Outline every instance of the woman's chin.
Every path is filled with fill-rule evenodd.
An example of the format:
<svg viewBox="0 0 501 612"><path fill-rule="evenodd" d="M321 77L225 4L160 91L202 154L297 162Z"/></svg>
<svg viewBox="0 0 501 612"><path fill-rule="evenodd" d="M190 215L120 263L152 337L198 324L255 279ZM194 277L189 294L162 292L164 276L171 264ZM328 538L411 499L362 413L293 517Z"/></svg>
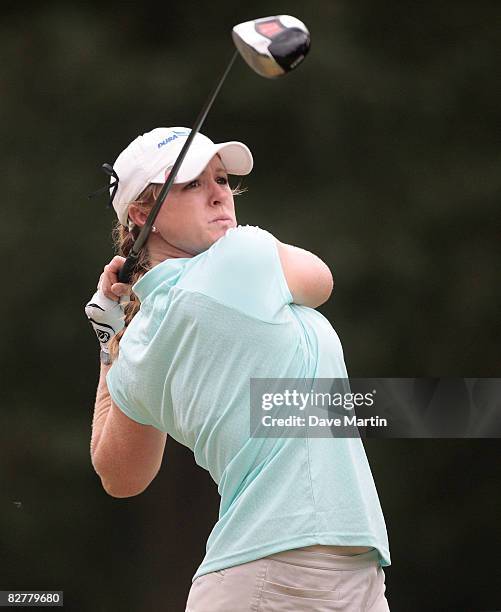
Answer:
<svg viewBox="0 0 501 612"><path fill-rule="evenodd" d="M215 241L225 235L227 231L231 228L236 227L236 222L233 220L223 220L221 221L216 221L211 224L211 235L215 237Z"/></svg>

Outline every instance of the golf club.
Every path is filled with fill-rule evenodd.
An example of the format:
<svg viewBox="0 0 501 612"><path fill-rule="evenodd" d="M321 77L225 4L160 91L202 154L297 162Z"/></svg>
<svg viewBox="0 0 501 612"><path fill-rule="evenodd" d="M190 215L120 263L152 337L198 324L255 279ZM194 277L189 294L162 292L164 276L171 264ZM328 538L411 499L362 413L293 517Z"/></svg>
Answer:
<svg viewBox="0 0 501 612"><path fill-rule="evenodd" d="M163 187L119 273L118 281L129 284L140 252L147 240L159 211L176 177L178 171L195 136L199 131L239 52L250 67L258 74L267 78L276 78L286 74L297 67L304 59L310 47L310 35L305 25L296 18L286 15L281 15L258 19L239 24L233 28L232 35L236 49L223 73L196 120L187 139L176 160Z"/></svg>

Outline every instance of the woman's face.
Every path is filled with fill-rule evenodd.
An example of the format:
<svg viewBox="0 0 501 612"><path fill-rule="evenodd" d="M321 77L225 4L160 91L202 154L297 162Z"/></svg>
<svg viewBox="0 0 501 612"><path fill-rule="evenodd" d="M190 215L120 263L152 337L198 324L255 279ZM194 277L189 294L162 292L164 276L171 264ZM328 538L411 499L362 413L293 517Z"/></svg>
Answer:
<svg viewBox="0 0 501 612"><path fill-rule="evenodd" d="M156 233L150 236L160 238L174 248L187 254L193 256L205 251L216 241L223 236L228 229L236 226L236 221L233 196L228 181L228 176L220 158L216 154L199 177L188 183L174 184L171 189L155 221Z"/></svg>

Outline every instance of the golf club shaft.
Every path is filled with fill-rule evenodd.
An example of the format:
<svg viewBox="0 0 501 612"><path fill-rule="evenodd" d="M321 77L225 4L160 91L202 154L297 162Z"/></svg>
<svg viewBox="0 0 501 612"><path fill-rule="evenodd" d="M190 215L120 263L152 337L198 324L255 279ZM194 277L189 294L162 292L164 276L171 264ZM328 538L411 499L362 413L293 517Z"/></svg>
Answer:
<svg viewBox="0 0 501 612"><path fill-rule="evenodd" d="M186 141L177 158L167 179L162 188L152 209L120 271L118 277L119 282L124 283L129 283L140 252L149 237L151 230L160 209L174 181L178 171L194 138L199 131L205 120L207 115L213 104L238 54L238 49L233 54L229 62L196 120Z"/></svg>

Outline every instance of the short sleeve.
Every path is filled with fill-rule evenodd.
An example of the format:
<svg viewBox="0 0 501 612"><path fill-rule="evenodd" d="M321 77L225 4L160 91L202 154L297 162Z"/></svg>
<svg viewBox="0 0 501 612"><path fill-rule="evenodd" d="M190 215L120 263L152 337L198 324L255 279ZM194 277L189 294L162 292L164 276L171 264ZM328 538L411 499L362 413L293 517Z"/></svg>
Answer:
<svg viewBox="0 0 501 612"><path fill-rule="evenodd" d="M151 418L150 420L144 410L138 405L133 406L131 398L126 395L126 390L130 388L130 381L127 376L127 369L121 354L119 355L108 372L106 378L108 390L113 401L122 412L131 419L143 425L152 425Z"/></svg>
<svg viewBox="0 0 501 612"><path fill-rule="evenodd" d="M248 315L265 321L276 322L280 319L280 313L286 305L291 304L293 300L284 275L277 247L277 241L271 233L256 226L240 226L229 229L207 252L205 257L184 276L178 286L184 289L200 292L228 306L236 309Z"/></svg>

